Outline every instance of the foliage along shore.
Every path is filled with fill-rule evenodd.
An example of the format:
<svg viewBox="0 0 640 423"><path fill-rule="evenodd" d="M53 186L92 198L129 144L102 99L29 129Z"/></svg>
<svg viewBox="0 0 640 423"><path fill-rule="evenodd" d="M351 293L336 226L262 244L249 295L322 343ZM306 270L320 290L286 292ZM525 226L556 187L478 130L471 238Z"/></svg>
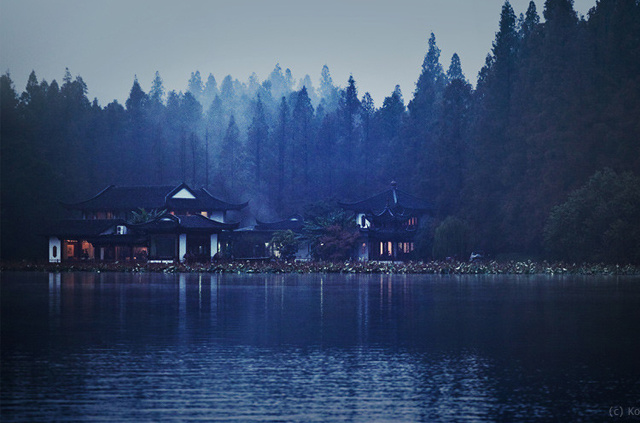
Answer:
<svg viewBox="0 0 640 423"><path fill-rule="evenodd" d="M77 263L62 263L9 262L0 264L0 271L85 272L146 272L169 273L232 273L241 274L264 273L338 273L391 274L450 274L463 275L484 274L497 275L501 274L510 275L640 275L640 266L631 265L583 264L556 262L509 261L505 262L492 261L476 262L441 261L415 262L357 262L351 261L339 262L258 261L238 260L237 261L197 264L171 263L134 263L130 262L98 263L81 262Z"/></svg>

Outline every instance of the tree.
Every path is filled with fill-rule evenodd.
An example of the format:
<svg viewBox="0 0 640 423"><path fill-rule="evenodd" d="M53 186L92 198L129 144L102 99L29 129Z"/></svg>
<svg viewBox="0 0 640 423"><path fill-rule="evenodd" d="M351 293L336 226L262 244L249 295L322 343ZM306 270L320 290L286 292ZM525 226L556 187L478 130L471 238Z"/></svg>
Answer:
<svg viewBox="0 0 640 423"><path fill-rule="evenodd" d="M617 263L640 263L640 178L630 172L619 174L610 169L605 169L594 174L584 186L571 193L565 202L554 208L544 229L544 239L547 250L553 257L573 261L585 261Z"/></svg>
<svg viewBox="0 0 640 423"><path fill-rule="evenodd" d="M435 184L428 189L434 194L433 201L436 215L441 218L458 212L459 204L459 194L463 187L465 170L467 166L468 150L467 138L469 127L472 90L471 86L466 80L462 71L459 56L454 53L447 73L448 83L443 94L440 122L436 137L437 141L431 154L431 180Z"/></svg>
<svg viewBox="0 0 640 423"><path fill-rule="evenodd" d="M379 156L378 152L373 129L374 123L375 107L373 99L368 91L366 92L362 98L361 103L361 112L362 138L363 168L366 179L362 182L369 186L372 182L370 178L372 162L372 155Z"/></svg>
<svg viewBox="0 0 640 423"><path fill-rule="evenodd" d="M264 159L264 149L265 149L269 134L269 129L267 123L263 104L258 93L256 100L254 114L248 135L248 142L254 152L253 158L254 176L254 184L257 188L262 181L262 174Z"/></svg>
<svg viewBox="0 0 640 423"><path fill-rule="evenodd" d="M470 230L467 224L457 217L449 216L436 228L433 243L433 257L436 259L454 258L459 260L463 260L469 256L470 252L469 246L470 244Z"/></svg>
<svg viewBox="0 0 640 423"><path fill-rule="evenodd" d="M321 77L320 81L319 90L320 95L323 106L327 111L331 111L335 109L337 105L338 101L338 90L333 83L333 81L329 69L327 65L323 65L321 72Z"/></svg>
<svg viewBox="0 0 640 423"><path fill-rule="evenodd" d="M192 94L196 100L201 101L203 95L204 87L201 76L199 71L194 72L196 73L192 72L188 84L187 92Z"/></svg>
<svg viewBox="0 0 640 423"><path fill-rule="evenodd" d="M567 28L573 25L577 22L577 16L573 6L573 0L545 0L544 10L543 14L547 24L559 28L563 27Z"/></svg>
<svg viewBox="0 0 640 423"><path fill-rule="evenodd" d="M319 103L319 99L311 79L308 74L299 82L298 91L299 91L304 87L306 88L307 92L312 104L316 108Z"/></svg>
<svg viewBox="0 0 640 423"><path fill-rule="evenodd" d="M428 43L428 50L422 65L422 70L417 82L413 98L408 105L409 117L403 136L396 168L402 172L395 177L406 184L410 180L413 185L419 187L419 195L427 198L433 196L429 189L429 184L423 182L429 180L430 176L429 155L434 147L437 122L442 93L446 82L446 77L440 63L440 50L437 46L435 35L431 33Z"/></svg>
<svg viewBox="0 0 640 423"><path fill-rule="evenodd" d="M473 170L467 179L463 195L465 199L465 213L474 227L480 228L482 245L479 246L488 252L516 247L508 245L509 226L519 221L517 209L505 207L510 198L506 193L514 189L523 175L513 167L504 165L508 161L514 165L520 164L516 157L523 151L522 138L514 137L510 131L510 123L513 119L513 93L517 76L517 57L519 39L516 24L516 15L507 0L502 7L499 25L499 30L493 43L492 54L482 72L483 79L478 81L476 100L470 139L468 168Z"/></svg>
<svg viewBox="0 0 640 423"><path fill-rule="evenodd" d="M138 210L131 212L131 216L128 222L134 224L140 224L149 222L157 219L165 215L167 211L166 209L152 209L148 211L143 208L138 208Z"/></svg>
<svg viewBox="0 0 640 423"><path fill-rule="evenodd" d="M312 254L316 259L330 261L343 261L351 258L360 235L352 215L342 210L339 210L324 203L316 203L307 208L305 215L304 235L310 240L310 245Z"/></svg>
<svg viewBox="0 0 640 423"><path fill-rule="evenodd" d="M165 90L163 85L163 81L158 71L156 71L154 78L152 82L152 86L148 96L151 102L157 105L162 105L164 102Z"/></svg>
<svg viewBox="0 0 640 423"><path fill-rule="evenodd" d="M521 30L522 38L527 39L533 35L537 30L540 23L540 19L534 1L530 1L529 5L522 23Z"/></svg>
<svg viewBox="0 0 640 423"><path fill-rule="evenodd" d="M405 164L405 157L402 150L401 131L406 115L406 110L400 86L396 85L395 89L389 96L384 99L382 106L376 113L375 118L376 135L377 139L374 151L383 151L387 154L377 156L377 163L374 163L375 167L379 169L379 174L375 181L381 184L388 184L390 177L397 178L400 171Z"/></svg>
<svg viewBox="0 0 640 423"><path fill-rule="evenodd" d="M294 259L299 247L299 238L292 230L286 230L284 231L276 231L273 235L270 241L270 245L274 248L280 258L287 261Z"/></svg>
<svg viewBox="0 0 640 423"><path fill-rule="evenodd" d="M283 96L281 100L278 117L278 130L276 135L277 139L277 149L278 153L277 158L277 208L279 213L283 212L284 204L285 164L285 151L289 135L289 108L285 97Z"/></svg>
<svg viewBox="0 0 640 423"><path fill-rule="evenodd" d="M297 180L298 173L302 173L304 191L304 195L308 194L310 181L309 172L309 155L311 149L312 131L312 123L314 110L305 86L298 93L296 97L296 101L292 115L293 138L294 142L293 149L293 154L298 156L297 151L300 157L293 157L292 164L292 180ZM302 172L296 172L297 168L302 168Z"/></svg>
<svg viewBox="0 0 640 423"><path fill-rule="evenodd" d="M230 192L236 192L236 188L238 184L237 178L238 174L239 154L240 150L239 139L240 134L233 115L231 115L225 136L223 140L220 165L223 169L222 174L228 182Z"/></svg>
<svg viewBox="0 0 640 423"><path fill-rule="evenodd" d="M202 104L205 109L208 109L211 105L213 101L219 93L216 80L214 76L210 73L205 84L202 97Z"/></svg>
<svg viewBox="0 0 640 423"><path fill-rule="evenodd" d="M341 149L345 161L342 167L343 173L342 180L352 182L346 186L351 187L345 191L347 195L353 195L355 188L353 184L356 180L354 176L362 172L355 162L355 157L360 148L360 142L358 130L360 107L357 90L354 78L350 75L346 89L342 91L340 101L339 107L337 112L342 125Z"/></svg>
<svg viewBox="0 0 640 423"><path fill-rule="evenodd" d="M271 93L274 98L279 98L288 95L290 91L288 88L288 83L283 74L279 63L277 63L274 69L270 74L268 78L271 88Z"/></svg>
<svg viewBox="0 0 640 423"><path fill-rule="evenodd" d="M136 75L128 98L125 103L126 108L128 112L135 114L141 113L142 109L147 98L146 94L144 92L141 88Z"/></svg>

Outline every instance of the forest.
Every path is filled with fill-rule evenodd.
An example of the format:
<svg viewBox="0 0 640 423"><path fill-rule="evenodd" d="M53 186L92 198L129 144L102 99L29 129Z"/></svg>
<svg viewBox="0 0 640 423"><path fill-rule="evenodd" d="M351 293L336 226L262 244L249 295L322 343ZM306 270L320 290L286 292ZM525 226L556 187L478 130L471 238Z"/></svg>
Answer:
<svg viewBox="0 0 640 423"><path fill-rule="evenodd" d="M461 254L477 250L491 256L640 263L640 3L636 0L599 0L584 18L576 15L572 0L546 0L540 14L534 2L518 14L507 1L500 12L495 39L474 86L462 72L460 57L442 58L433 33L427 41L422 69L416 69L417 81L407 100L398 85L378 108L352 75L342 86L333 81L328 65L322 68L318 85L308 75L299 79L278 64L263 82L254 74L245 82L226 75L220 82L211 74L192 72L186 92L166 91L159 72L146 92L135 77L125 105L114 101L104 106L88 98L87 82L67 69L60 82L39 79L33 71L23 92L17 91L8 72L0 77L1 200L1 256L3 260L45 258L46 244L42 231L46 222L66 216L59 201L81 201L110 185L166 185L184 182L230 201L250 201L251 213L262 221L272 221L288 217L317 202L355 201L387 189L393 179L401 189L433 203L433 212L418 233L422 240L416 259L428 259L438 254L431 246L435 233L446 237L446 228L463 229L465 242Z"/></svg>

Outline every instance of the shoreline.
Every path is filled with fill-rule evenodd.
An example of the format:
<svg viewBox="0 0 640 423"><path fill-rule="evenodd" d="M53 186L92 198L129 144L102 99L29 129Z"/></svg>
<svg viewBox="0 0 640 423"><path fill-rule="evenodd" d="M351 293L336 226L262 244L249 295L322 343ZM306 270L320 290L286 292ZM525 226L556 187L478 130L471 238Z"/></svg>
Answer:
<svg viewBox="0 0 640 423"><path fill-rule="evenodd" d="M581 263L516 261L499 262L495 261L471 262L445 261L411 262L354 262L276 261L261 262L248 260L239 260L235 261L206 263L155 263L121 262L104 263L88 262L59 263L15 262L0 262L0 272L17 271L52 272L56 273L67 272L140 272L163 273L196 273L283 274L300 273L389 274L446 274L469 275L477 274L498 275L502 274L509 275L602 275L635 276L640 275L640 266L632 265L613 265Z"/></svg>

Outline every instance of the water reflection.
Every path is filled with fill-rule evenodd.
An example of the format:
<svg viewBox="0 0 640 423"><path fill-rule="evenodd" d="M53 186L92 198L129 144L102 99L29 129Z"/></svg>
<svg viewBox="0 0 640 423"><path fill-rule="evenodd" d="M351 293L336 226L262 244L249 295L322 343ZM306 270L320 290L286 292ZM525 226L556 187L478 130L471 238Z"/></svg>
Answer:
<svg viewBox="0 0 640 423"><path fill-rule="evenodd" d="M640 322L640 285L638 279L459 277L429 277L413 275L302 275L128 274L15 274L2 274L2 392L2 421L93 420L130 421L186 420L190 419L258 421L271 420L306 421L508 421L605 419L612 404L633 403L640 393L639 339L634 335Z"/></svg>

